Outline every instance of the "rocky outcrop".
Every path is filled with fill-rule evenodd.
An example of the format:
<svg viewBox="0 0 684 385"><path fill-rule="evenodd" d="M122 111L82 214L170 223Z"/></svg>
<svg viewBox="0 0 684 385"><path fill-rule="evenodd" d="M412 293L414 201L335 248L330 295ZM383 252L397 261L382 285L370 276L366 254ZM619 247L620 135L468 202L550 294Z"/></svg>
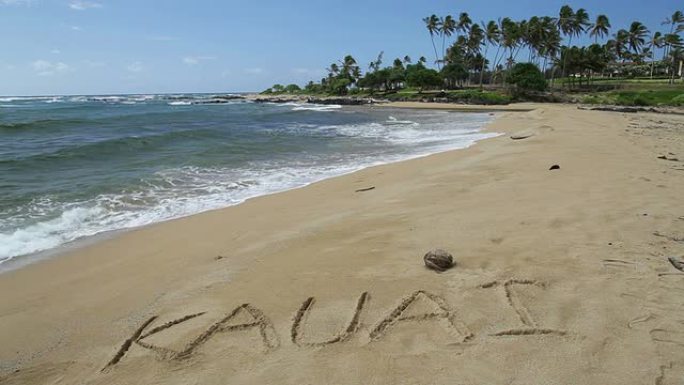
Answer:
<svg viewBox="0 0 684 385"><path fill-rule="evenodd" d="M326 97L320 98L314 97L310 97L306 99L308 103L316 104L329 105L364 105L371 104L375 102L372 98L343 97Z"/></svg>
<svg viewBox="0 0 684 385"><path fill-rule="evenodd" d="M289 95L255 95L246 98L257 103L305 103L325 105L344 105L348 106L363 105L378 103L378 101L371 98L352 97L348 96L334 97L319 97L311 96Z"/></svg>

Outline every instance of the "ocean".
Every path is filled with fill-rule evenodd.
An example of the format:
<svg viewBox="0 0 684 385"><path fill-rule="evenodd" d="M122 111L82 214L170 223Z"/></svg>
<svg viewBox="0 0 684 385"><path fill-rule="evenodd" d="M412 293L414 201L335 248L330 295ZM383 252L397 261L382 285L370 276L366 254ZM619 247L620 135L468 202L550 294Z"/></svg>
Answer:
<svg viewBox="0 0 684 385"><path fill-rule="evenodd" d="M480 131L493 118L487 113L468 113L288 103L282 104L255 103L242 100L229 100L220 95L181 94L171 95L58 96L50 97L0 97L0 264L106 232L132 228L237 204L249 198L291 189L367 167L470 146L476 141L497 135Z"/></svg>

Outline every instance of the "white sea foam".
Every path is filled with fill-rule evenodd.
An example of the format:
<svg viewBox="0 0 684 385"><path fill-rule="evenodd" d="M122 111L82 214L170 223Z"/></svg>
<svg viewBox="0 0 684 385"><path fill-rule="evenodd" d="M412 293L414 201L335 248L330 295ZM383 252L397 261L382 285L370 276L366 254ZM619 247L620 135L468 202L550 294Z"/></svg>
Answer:
<svg viewBox="0 0 684 385"><path fill-rule="evenodd" d="M168 105L173 106L183 106L190 105L193 103L190 101L171 101L173 102L169 102Z"/></svg>
<svg viewBox="0 0 684 385"><path fill-rule="evenodd" d="M9 223L0 227L0 264L14 257L51 249L69 242L108 231L132 228L237 204L249 198L300 187L324 179L348 173L367 167L431 154L442 151L467 147L481 139L492 137L498 134L480 132L478 128L491 119L485 115L473 114L458 120L442 119L420 124L412 121L389 118L387 122L320 126L305 124L297 128L303 134L319 134L341 136L376 142L388 142L395 151L367 154L337 154L329 158L305 158L295 161L276 161L252 163L240 168L214 168L184 167L159 171L136 190L113 194L103 194L86 201L65 203L53 202L48 199L33 202L22 220L26 222L22 227Z"/></svg>
<svg viewBox="0 0 684 385"><path fill-rule="evenodd" d="M343 107L340 105L330 105L310 104L303 104L293 108L292 111L310 111L325 112L329 112L337 110Z"/></svg>

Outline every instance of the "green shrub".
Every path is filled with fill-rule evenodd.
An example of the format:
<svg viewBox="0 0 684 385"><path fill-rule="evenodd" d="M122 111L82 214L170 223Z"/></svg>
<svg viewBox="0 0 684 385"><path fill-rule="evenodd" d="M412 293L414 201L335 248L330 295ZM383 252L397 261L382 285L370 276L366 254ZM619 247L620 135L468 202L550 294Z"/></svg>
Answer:
<svg viewBox="0 0 684 385"><path fill-rule="evenodd" d="M511 97L507 95L495 92L482 91L476 90L469 90L465 91L452 91L447 94L448 102L469 104L490 105L505 105L511 103Z"/></svg>
<svg viewBox="0 0 684 385"><path fill-rule="evenodd" d="M507 78L508 83L515 86L517 91L523 92L534 91L539 92L547 90L547 83L542 72L541 72L537 66L531 63L518 63L513 66Z"/></svg>
<svg viewBox="0 0 684 385"><path fill-rule="evenodd" d="M406 79L408 84L413 87L418 87L421 91L426 88L430 88L439 87L443 85L443 79L439 72L432 69L420 69L409 74Z"/></svg>

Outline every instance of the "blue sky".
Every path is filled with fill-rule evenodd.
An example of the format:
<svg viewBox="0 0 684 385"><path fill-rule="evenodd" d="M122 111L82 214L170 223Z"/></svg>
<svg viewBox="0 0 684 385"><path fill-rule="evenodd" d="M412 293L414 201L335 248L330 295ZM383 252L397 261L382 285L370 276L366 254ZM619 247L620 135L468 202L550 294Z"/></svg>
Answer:
<svg viewBox="0 0 684 385"><path fill-rule="evenodd" d="M684 8L682 0L579 0L575 1L537 0L432 0L353 0L339 1L267 0L240 1L230 0L0 0L0 95L140 93L252 91L261 90L275 83L304 83L310 79L321 79L328 64L349 53L365 66L381 51L385 52L386 64L396 57L431 57L432 46L421 19L430 14L447 15L467 11L476 22L506 16L516 19L537 15L556 15L562 4L586 8L593 19L599 13L608 14L615 29L624 28L633 20L640 20L652 29L661 29L660 22L678 8Z"/></svg>

